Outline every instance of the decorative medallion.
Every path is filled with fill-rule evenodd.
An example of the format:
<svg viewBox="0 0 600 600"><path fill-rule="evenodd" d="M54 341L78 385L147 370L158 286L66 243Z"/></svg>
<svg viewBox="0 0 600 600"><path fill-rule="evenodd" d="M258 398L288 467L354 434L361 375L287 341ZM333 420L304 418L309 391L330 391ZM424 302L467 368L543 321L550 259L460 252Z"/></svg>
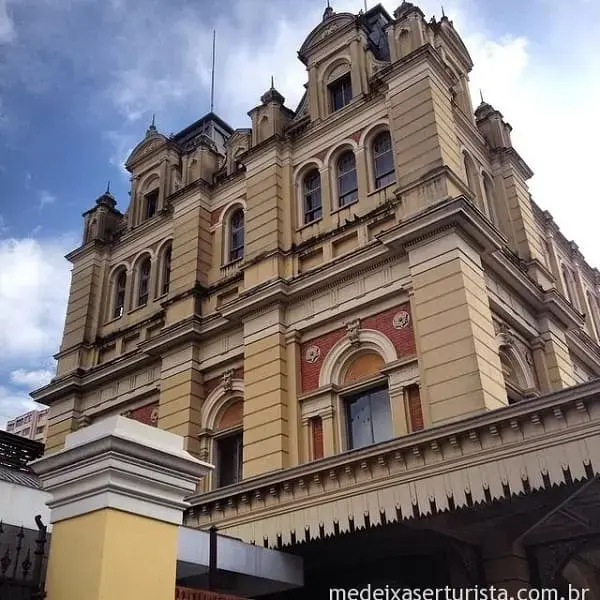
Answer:
<svg viewBox="0 0 600 600"><path fill-rule="evenodd" d="M393 325L395 329L403 329L407 327L410 321L410 314L406 311L400 311L394 315L393 320Z"/></svg>
<svg viewBox="0 0 600 600"><path fill-rule="evenodd" d="M361 320L357 319L350 322L346 324L346 335L352 345L356 345L360 344L360 321Z"/></svg>
<svg viewBox="0 0 600 600"><path fill-rule="evenodd" d="M224 391L231 391L233 388L233 380L234 372L231 368L224 373L222 378L223 386Z"/></svg>
<svg viewBox="0 0 600 600"><path fill-rule="evenodd" d="M332 33L338 29L338 26L335 24L329 24L323 31L321 36L321 40L327 37L332 34Z"/></svg>
<svg viewBox="0 0 600 600"><path fill-rule="evenodd" d="M305 358L306 362L311 363L316 363L319 359L321 355L321 351L319 347L315 345L311 345L313 346L308 347L305 353Z"/></svg>
<svg viewBox="0 0 600 600"><path fill-rule="evenodd" d="M157 423L158 421L159 412L158 407L155 407L152 411L150 417L150 422L153 423Z"/></svg>

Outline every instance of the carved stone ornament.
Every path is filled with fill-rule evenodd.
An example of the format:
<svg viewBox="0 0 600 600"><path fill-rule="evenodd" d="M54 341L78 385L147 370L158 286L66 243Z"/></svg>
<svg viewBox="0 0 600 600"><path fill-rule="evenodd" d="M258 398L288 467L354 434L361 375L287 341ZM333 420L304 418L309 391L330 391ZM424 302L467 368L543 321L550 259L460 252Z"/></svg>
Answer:
<svg viewBox="0 0 600 600"><path fill-rule="evenodd" d="M514 336L512 332L509 327L504 323L499 324L499 330L496 337L498 344L500 348L511 348L514 344Z"/></svg>
<svg viewBox="0 0 600 600"><path fill-rule="evenodd" d="M404 329L409 325L410 321L410 314L406 311L400 311L394 315L393 320L393 325L395 329Z"/></svg>
<svg viewBox="0 0 600 600"><path fill-rule="evenodd" d="M234 373L233 370L229 369L224 373L222 378L223 386L224 391L231 391L233 387L233 377Z"/></svg>
<svg viewBox="0 0 600 600"><path fill-rule="evenodd" d="M158 421L159 412L158 407L155 407L152 411L150 417L151 424L152 423L157 423Z"/></svg>
<svg viewBox="0 0 600 600"><path fill-rule="evenodd" d="M319 347L315 345L312 345L307 348L305 352L305 361L312 364L317 362L321 355L321 351Z"/></svg>
<svg viewBox="0 0 600 600"><path fill-rule="evenodd" d="M528 365L530 366L534 366L534 363L533 358L531 352L527 351L525 354L525 358Z"/></svg>
<svg viewBox="0 0 600 600"><path fill-rule="evenodd" d="M333 33L338 28L337 24L329 24L323 31L321 35L321 39L323 39L327 37Z"/></svg>
<svg viewBox="0 0 600 600"><path fill-rule="evenodd" d="M360 320L356 319L348 323L346 327L346 333L347 337L352 345L356 345L360 344Z"/></svg>

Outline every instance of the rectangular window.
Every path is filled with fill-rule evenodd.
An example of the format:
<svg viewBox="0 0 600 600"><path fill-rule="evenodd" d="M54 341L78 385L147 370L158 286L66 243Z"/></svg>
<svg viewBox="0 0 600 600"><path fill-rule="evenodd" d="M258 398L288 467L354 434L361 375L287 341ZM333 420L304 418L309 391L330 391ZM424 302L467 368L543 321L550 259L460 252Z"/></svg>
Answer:
<svg viewBox="0 0 600 600"><path fill-rule="evenodd" d="M15 424L13 423L8 423L7 426L7 431L13 431L14 429Z"/></svg>
<svg viewBox="0 0 600 600"><path fill-rule="evenodd" d="M237 433L216 439L216 446L217 480L216 484L218 488L234 484L241 480L242 474L243 438L242 432Z"/></svg>
<svg viewBox="0 0 600 600"><path fill-rule="evenodd" d="M347 399L348 445L350 449L358 448L381 442L393 438L393 432L389 397L387 388L380 388L369 390Z"/></svg>
<svg viewBox="0 0 600 600"><path fill-rule="evenodd" d="M346 106L352 99L351 75L349 74L338 79L329 85L329 89L331 102L331 111L334 112Z"/></svg>
<svg viewBox="0 0 600 600"><path fill-rule="evenodd" d="M324 454L323 433L323 426L321 417L315 417L310 419L310 428L312 440L312 456L313 460L317 460L323 458Z"/></svg>
<svg viewBox="0 0 600 600"><path fill-rule="evenodd" d="M158 205L159 191L158 188L151 191L144 196L145 204L145 218L148 219L153 217L156 213Z"/></svg>

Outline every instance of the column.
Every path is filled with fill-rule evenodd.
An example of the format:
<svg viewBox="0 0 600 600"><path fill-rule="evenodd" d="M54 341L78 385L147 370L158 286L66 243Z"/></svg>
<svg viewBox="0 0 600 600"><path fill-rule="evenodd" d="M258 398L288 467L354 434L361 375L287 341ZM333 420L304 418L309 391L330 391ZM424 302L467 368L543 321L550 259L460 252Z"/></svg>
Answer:
<svg viewBox="0 0 600 600"><path fill-rule="evenodd" d="M413 317L419 337L421 380L421 388L425 388L423 413L428 415L433 425L504 406L508 403L488 300L484 273L479 254L458 233L450 232L443 237L425 241L409 250L409 262L414 294L412 303Z"/></svg>
<svg viewBox="0 0 600 600"><path fill-rule="evenodd" d="M290 375L288 378L288 392L289 402L288 406L289 428L289 465L293 466L300 463L300 441L301 437L298 396L301 388L300 379L300 334L296 331L292 331L287 333L285 337L287 352L287 363L290 367Z"/></svg>
<svg viewBox="0 0 600 600"><path fill-rule="evenodd" d="M276 307L269 311L252 315L244 324L244 370L245 392L243 418L244 440L243 479L287 467L289 462L288 387L288 368L284 321L284 308Z"/></svg>
<svg viewBox="0 0 600 600"><path fill-rule="evenodd" d="M67 436L64 450L36 461L32 465L50 496L51 520L53 527L46 582L47 600L102 600L110 598L126 598L130 600L163 600L174 597L178 548L178 532L186 505L183 498L195 491L197 482L213 467L194 458L184 451L182 437L118 416L103 420L91 426Z"/></svg>
<svg viewBox="0 0 600 600"><path fill-rule="evenodd" d="M511 543L503 535L501 531L497 531L486 543L483 548L483 565L485 578L487 586L507 591L509 597L517 597L518 590L531 588L531 578L529 564L524 548L520 545Z"/></svg>

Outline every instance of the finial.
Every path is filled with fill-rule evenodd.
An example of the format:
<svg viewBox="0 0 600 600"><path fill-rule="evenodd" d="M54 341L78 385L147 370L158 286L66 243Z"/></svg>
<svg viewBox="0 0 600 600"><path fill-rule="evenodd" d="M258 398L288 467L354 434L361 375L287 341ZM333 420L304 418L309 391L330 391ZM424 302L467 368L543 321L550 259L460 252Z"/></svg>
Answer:
<svg viewBox="0 0 600 600"><path fill-rule="evenodd" d="M274 78L272 74L271 79L271 88L269 89L273 90L275 89L274 86Z"/></svg>
<svg viewBox="0 0 600 600"><path fill-rule="evenodd" d="M110 194L110 180L108 180L107 185L106 192L104 193L109 194Z"/></svg>
<svg viewBox="0 0 600 600"><path fill-rule="evenodd" d="M441 7L442 17L443 19L446 15L445 14L443 4Z"/></svg>
<svg viewBox="0 0 600 600"><path fill-rule="evenodd" d="M155 123L155 114L153 114L151 123L148 128L146 134L147 135L149 135L157 131Z"/></svg>
<svg viewBox="0 0 600 600"><path fill-rule="evenodd" d="M480 97L482 105L484 103L484 99L483 94L481 89L479 90L480 92Z"/></svg>
<svg viewBox="0 0 600 600"><path fill-rule="evenodd" d="M155 113L153 113L152 118L151 127L154 128L155 128Z"/></svg>
<svg viewBox="0 0 600 600"><path fill-rule="evenodd" d="M329 0L327 0L327 8L331 8Z"/></svg>

